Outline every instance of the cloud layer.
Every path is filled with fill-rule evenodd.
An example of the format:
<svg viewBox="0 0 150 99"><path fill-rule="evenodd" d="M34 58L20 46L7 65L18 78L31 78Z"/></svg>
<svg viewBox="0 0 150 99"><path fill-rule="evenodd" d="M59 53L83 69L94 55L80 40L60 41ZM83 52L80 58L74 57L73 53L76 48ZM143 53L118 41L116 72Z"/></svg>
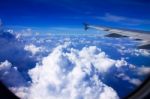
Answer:
<svg viewBox="0 0 150 99"><path fill-rule="evenodd" d="M38 62L34 68L29 70L28 73L32 81L31 85L28 87L23 86L18 88L12 87L11 90L17 95L22 98L33 99L39 99L43 98L48 99L98 99L118 99L119 97L116 91L111 87L105 84L102 80L101 75L102 75L109 72L111 68L115 68L116 70L125 66L125 67L130 68L132 64L130 64L123 58L116 60L109 58L110 57L104 53L101 49L94 46L84 47L80 50L69 47L71 43L72 42L67 42L64 44L59 45L52 50L48 56L44 57L43 58L40 62ZM133 85L138 86L143 82L139 79L131 77L126 74L122 72L117 75L118 78L132 84ZM134 66L135 67L130 69L137 69L139 75L143 74L143 72L147 74L150 70L146 70L144 67L138 69Z"/></svg>
<svg viewBox="0 0 150 99"><path fill-rule="evenodd" d="M21 57L14 59L14 54L10 56L12 56L14 60L18 60L22 59L27 54L29 57L31 52L32 56L37 59L36 65L33 64L34 67L30 67L29 60L24 62L20 61L17 65L16 63L9 59L0 63L0 73L4 75L1 76L1 80L6 80L13 86L8 86L16 95L24 99L50 98L51 99L108 99L115 99L119 98L117 92L112 87L107 85L107 79L110 83L114 78L120 81L127 82L129 86L127 87L132 87L133 85L138 86L141 84L141 80L137 78L132 76L133 73L139 76L146 75L150 73L148 67L138 68L134 65L127 62L127 58L122 56L112 59L114 57L106 55L114 52L108 51L102 47L102 42L107 42L107 45L110 41L110 47L107 48L111 50L111 41L107 40L107 41L103 40L97 41L101 38L96 39L98 45L94 45L93 38L90 40L86 38L72 37L63 38L56 36L52 37L52 34L50 39L49 37L45 38L37 38L33 37L27 39L25 44L21 48ZM144 50L129 50L122 46L120 50L116 49L122 54L132 54L137 56L144 52L144 56L149 56L148 52ZM19 73L27 73L30 78L25 81L23 77L27 77ZM105 76L107 74L112 77L112 79ZM13 77L13 81L9 81ZM16 44L12 44L12 46L16 45L18 47ZM39 45L43 45L40 48ZM46 45L46 47L43 51L43 49ZM99 45L102 48L98 48ZM26 50L23 54L23 50ZM118 74L116 78L115 74ZM24 53L28 51L29 53ZM17 56L15 52L15 57ZM117 85L116 89L119 87ZM25 67L27 70L25 71ZM27 82L27 84L23 83ZM64 44L62 43L67 42ZM10 50L7 51L10 52ZM132 74L129 73L132 72ZM114 47L117 48L119 47ZM12 48L15 49L17 48ZM116 82L119 83L121 82Z"/></svg>
<svg viewBox="0 0 150 99"><path fill-rule="evenodd" d="M106 72L115 64L115 60L110 59L107 55L98 48L94 46L86 47L80 50L74 49L72 48L67 51L65 51L66 47L70 45L67 42L66 44L57 46L48 56L43 58L41 62L36 65L36 67L32 69L28 72L32 80L32 82L31 86L27 88L21 87L17 89L13 88L12 89L18 96L22 98L35 99L39 99L43 98L48 99L100 99L117 99L119 98L115 90L101 81L98 74Z"/></svg>

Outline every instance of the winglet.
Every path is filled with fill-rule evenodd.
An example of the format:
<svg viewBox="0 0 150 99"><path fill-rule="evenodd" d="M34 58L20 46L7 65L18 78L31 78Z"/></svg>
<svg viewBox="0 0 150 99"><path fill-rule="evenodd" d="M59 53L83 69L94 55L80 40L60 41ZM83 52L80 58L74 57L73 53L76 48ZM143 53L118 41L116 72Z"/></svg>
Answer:
<svg viewBox="0 0 150 99"><path fill-rule="evenodd" d="M88 28L89 24L85 23L83 23L84 27L84 28L86 31L89 27Z"/></svg>

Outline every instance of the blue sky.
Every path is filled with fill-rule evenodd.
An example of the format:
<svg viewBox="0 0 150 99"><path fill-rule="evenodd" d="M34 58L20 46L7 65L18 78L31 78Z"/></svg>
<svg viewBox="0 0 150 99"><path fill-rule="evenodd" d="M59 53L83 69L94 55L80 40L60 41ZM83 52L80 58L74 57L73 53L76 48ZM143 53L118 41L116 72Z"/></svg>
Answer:
<svg viewBox="0 0 150 99"><path fill-rule="evenodd" d="M119 27L137 29L146 30L150 30L150 1L148 0L1 0L0 3L0 17L3 22L6 26L11 26L38 27L42 28L43 27L73 27L77 28L82 27L82 23L84 22L88 22L92 24L96 24L115 27Z"/></svg>

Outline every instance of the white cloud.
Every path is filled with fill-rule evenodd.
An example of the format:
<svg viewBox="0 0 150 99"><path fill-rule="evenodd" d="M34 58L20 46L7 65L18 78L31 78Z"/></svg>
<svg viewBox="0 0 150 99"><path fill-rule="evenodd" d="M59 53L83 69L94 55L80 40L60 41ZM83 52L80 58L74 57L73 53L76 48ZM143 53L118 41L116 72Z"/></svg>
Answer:
<svg viewBox="0 0 150 99"><path fill-rule="evenodd" d="M103 91L104 89L104 92L100 94L99 99L118 99L118 95L117 97L116 93L114 93L114 90L112 88L108 87L104 87ZM91 97L91 99L92 99L92 98Z"/></svg>
<svg viewBox="0 0 150 99"><path fill-rule="evenodd" d="M150 67L143 67L145 66L137 68L137 71L139 75L149 75L150 73Z"/></svg>
<svg viewBox="0 0 150 99"><path fill-rule="evenodd" d="M28 72L32 80L32 82L31 86L27 88L28 89L22 87L19 91L19 89L14 91L18 96L22 98L35 99L81 99L79 98L86 99L117 99L119 98L115 90L105 84L99 79L97 74L93 72L91 74L92 66L100 72L107 72L111 66L112 67L115 63L115 60L110 59L106 54L96 47L95 46L85 47L81 50L79 50L71 48L69 53L64 51L67 47L68 47L70 43L65 43L64 45L60 45L55 48L48 56L43 58L41 62L37 63L36 67L32 69ZM90 80L86 81L84 77L88 77ZM94 76L89 76L89 75L93 75Z"/></svg>
<svg viewBox="0 0 150 99"><path fill-rule="evenodd" d="M126 19L125 17L113 15L109 13L106 13L104 17L100 17L98 18L102 19L106 21L110 21L115 22L122 21Z"/></svg>
<svg viewBox="0 0 150 99"><path fill-rule="evenodd" d="M123 79L121 80L125 80L132 84L136 86L139 86L142 82L142 81L136 78L132 78L127 75L123 73L121 73L117 75L117 77Z"/></svg>
<svg viewBox="0 0 150 99"><path fill-rule="evenodd" d="M107 72L107 70L115 64L115 60L113 60L107 57L108 56L104 53L106 52L102 52L101 49L100 49L95 46L91 46L89 47L85 47L80 51L75 49L71 49L71 54L67 54L70 60L76 64L79 65L83 66L81 65L85 66L84 67L89 69L92 65L97 69L100 71L98 72ZM77 56L79 57L74 57Z"/></svg>
<svg viewBox="0 0 150 99"><path fill-rule="evenodd" d="M27 87L23 87L15 88L17 87L12 87L8 89L10 90L16 94L16 96L20 96L25 98L23 99L27 99L28 89Z"/></svg>
<svg viewBox="0 0 150 99"><path fill-rule="evenodd" d="M21 36L20 32L19 34L18 32L15 37L16 37L17 40L20 40Z"/></svg>
<svg viewBox="0 0 150 99"><path fill-rule="evenodd" d="M131 64L129 64L129 68L131 69L135 69L137 67L135 65Z"/></svg>
<svg viewBox="0 0 150 99"><path fill-rule="evenodd" d="M140 54L144 56L150 56L150 51L148 50L142 49L138 49L136 50L135 51L135 52Z"/></svg>
<svg viewBox="0 0 150 99"><path fill-rule="evenodd" d="M21 30L19 34L21 34L21 36L26 36L24 37L28 36L32 36L33 34L33 30L30 28L26 28L22 30Z"/></svg>
<svg viewBox="0 0 150 99"><path fill-rule="evenodd" d="M123 66L127 66L128 64L123 57L122 59L121 57L121 60L116 60L115 66L119 68Z"/></svg>
<svg viewBox="0 0 150 99"><path fill-rule="evenodd" d="M5 60L5 61L0 63L0 70L4 70L5 69L6 70L11 68L12 64L7 60Z"/></svg>
<svg viewBox="0 0 150 99"><path fill-rule="evenodd" d="M142 81L138 79L134 78L130 78L129 81L131 83L137 86L138 86L143 83L142 82Z"/></svg>
<svg viewBox="0 0 150 99"><path fill-rule="evenodd" d="M14 30L13 29L9 29L6 31L12 34L14 33Z"/></svg>
<svg viewBox="0 0 150 99"><path fill-rule="evenodd" d="M35 32L35 35L38 36L41 34L39 32Z"/></svg>
<svg viewBox="0 0 150 99"><path fill-rule="evenodd" d="M26 82L25 80L18 70L16 66L15 68L12 64L12 62L11 64L8 60L4 60L6 61L0 63L0 81L2 81L7 87L10 86L24 86Z"/></svg>
<svg viewBox="0 0 150 99"><path fill-rule="evenodd" d="M43 48L42 47L38 47L32 44L28 44L30 45L25 45L24 50L28 51L32 53L32 55L34 55L43 50Z"/></svg>
<svg viewBox="0 0 150 99"><path fill-rule="evenodd" d="M150 51L145 49L138 49L131 48L127 49L118 49L118 53L119 51L122 55L126 54L130 54L136 56L150 56Z"/></svg>

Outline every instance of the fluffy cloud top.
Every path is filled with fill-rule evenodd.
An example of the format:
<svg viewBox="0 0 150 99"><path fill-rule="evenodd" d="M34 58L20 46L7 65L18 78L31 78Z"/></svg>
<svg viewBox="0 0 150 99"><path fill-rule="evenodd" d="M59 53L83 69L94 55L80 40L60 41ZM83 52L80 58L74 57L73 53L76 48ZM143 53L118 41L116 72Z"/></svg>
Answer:
<svg viewBox="0 0 150 99"><path fill-rule="evenodd" d="M11 68L12 64L7 60L5 60L5 61L0 63L0 70L8 69Z"/></svg>
<svg viewBox="0 0 150 99"><path fill-rule="evenodd" d="M12 63L7 60L5 60L5 61L0 63L0 81L1 81L7 86L17 86L15 87L20 86L24 86L26 83L25 79L24 79L18 70L18 68L13 66Z"/></svg>
<svg viewBox="0 0 150 99"><path fill-rule="evenodd" d="M98 74L96 73L98 72L102 73L107 71L115 64L115 60L110 59L106 54L96 47L95 46L85 47L81 50L73 49L72 47L69 51L65 51L65 49L68 45L66 43L65 45L61 45L55 48L48 56L43 58L41 62L37 64L35 68L32 69L28 72L32 80L32 83L30 87L26 88L12 89L18 96L22 98L35 99L65 99L117 99L119 98L115 90L112 88L103 83L100 79ZM97 72L95 72L91 69L95 69Z"/></svg>
<svg viewBox="0 0 150 99"><path fill-rule="evenodd" d="M119 68L123 66L127 66L128 64L123 57L121 60L117 60L115 66Z"/></svg>
<svg viewBox="0 0 150 99"><path fill-rule="evenodd" d="M71 61L71 62L75 63L75 64L86 68L87 70L93 66L100 72L107 72L107 70L115 64L115 60L113 60L107 57L108 56L104 53L106 52L102 52L101 49L100 49L95 46L91 46L89 47L85 47L80 51L75 49L71 49L71 53L68 53L66 54Z"/></svg>
<svg viewBox="0 0 150 99"><path fill-rule="evenodd" d="M24 50L28 51L32 53L32 55L34 55L42 50L42 48L40 47L36 47L35 45L31 44L27 45L25 45Z"/></svg>

